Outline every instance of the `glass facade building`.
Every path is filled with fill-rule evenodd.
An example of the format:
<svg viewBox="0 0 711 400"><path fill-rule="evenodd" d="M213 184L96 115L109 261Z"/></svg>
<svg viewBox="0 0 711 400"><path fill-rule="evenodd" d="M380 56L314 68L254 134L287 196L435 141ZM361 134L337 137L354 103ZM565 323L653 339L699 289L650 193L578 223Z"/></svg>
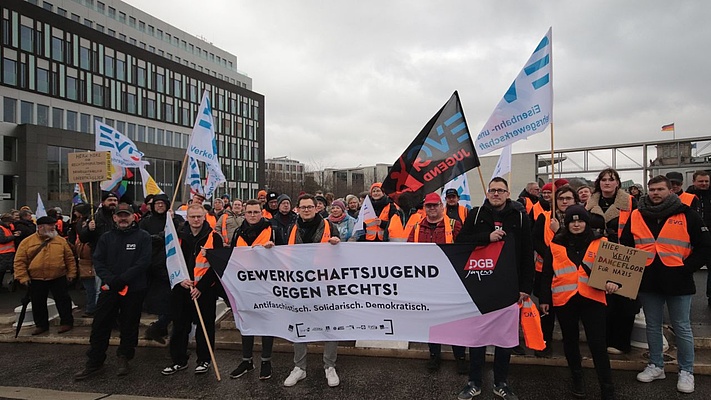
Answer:
<svg viewBox="0 0 711 400"><path fill-rule="evenodd" d="M36 191L49 194L50 202L64 202L71 198L71 189L67 193L66 153L94 149L94 123L98 120L114 127L133 140L151 164L148 169L165 192L172 195L203 91L209 92L214 115L219 157L228 182L216 192L247 198L254 197L264 177L264 96L251 91L251 79L236 70L236 57L132 7L120 1L70 0L49 2L37 1L5 0L0 5L0 93L2 109L0 134L20 142L15 144L20 161L16 166L0 161L0 173L20 181L19 196L22 201L32 199L33 189L29 188L23 200L23 181L33 179L22 167L22 157L33 157L22 152L34 146L23 145L33 139L26 129L13 130L12 124L36 125L62 131L59 143L47 143L47 148L38 150L47 160L44 187L39 180ZM140 175L133 184L137 189L133 198L141 199ZM0 193L17 194L2 186Z"/></svg>

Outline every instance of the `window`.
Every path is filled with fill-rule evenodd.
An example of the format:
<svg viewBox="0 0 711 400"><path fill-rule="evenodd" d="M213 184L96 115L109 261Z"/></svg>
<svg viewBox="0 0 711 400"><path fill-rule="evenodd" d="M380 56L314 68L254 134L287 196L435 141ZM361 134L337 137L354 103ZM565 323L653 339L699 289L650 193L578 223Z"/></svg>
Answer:
<svg viewBox="0 0 711 400"><path fill-rule="evenodd" d="M119 11L119 19L118 17L119 22L124 23L125 25L126 21L126 14L123 12Z"/></svg>
<svg viewBox="0 0 711 400"><path fill-rule="evenodd" d="M105 14L105 5L104 3L99 1L98 3L97 1L97 11L103 14L104 12Z"/></svg>
<svg viewBox="0 0 711 400"><path fill-rule="evenodd" d="M114 30L110 29L107 30L108 35L114 37L116 36L116 32Z"/></svg>
<svg viewBox="0 0 711 400"><path fill-rule="evenodd" d="M84 133L91 133L90 126L91 116L88 114L81 113L80 116L80 131Z"/></svg>
<svg viewBox="0 0 711 400"><path fill-rule="evenodd" d="M81 21L81 17L78 15L72 13L71 15L71 19L76 22L80 22Z"/></svg>
<svg viewBox="0 0 711 400"><path fill-rule="evenodd" d="M129 26L135 28L136 26L136 18L131 16L130 18L129 16Z"/></svg>
<svg viewBox="0 0 711 400"><path fill-rule="evenodd" d="M163 145L165 140L165 134L163 129L157 129L156 140L156 144L161 145Z"/></svg>
<svg viewBox="0 0 711 400"><path fill-rule="evenodd" d="M104 87L98 84L94 83L93 85L92 83L92 90L93 104L97 106L103 106L103 99Z"/></svg>
<svg viewBox="0 0 711 400"><path fill-rule="evenodd" d="M80 67L83 69L89 70L90 68L90 52L89 48L84 47L80 45Z"/></svg>
<svg viewBox="0 0 711 400"><path fill-rule="evenodd" d="M114 61L113 57L106 55L104 57L104 71L105 75L111 78L115 77L114 76Z"/></svg>
<svg viewBox="0 0 711 400"><path fill-rule="evenodd" d="M125 122L121 121L116 121L116 125L115 128L120 132L125 134L126 130L125 129Z"/></svg>
<svg viewBox="0 0 711 400"><path fill-rule="evenodd" d="M137 130L137 135L136 140L140 142L145 142L146 140L146 127L142 125L138 125Z"/></svg>
<svg viewBox="0 0 711 400"><path fill-rule="evenodd" d="M129 139L134 140L136 139L136 124L131 123L127 123L127 130L126 134Z"/></svg>
<svg viewBox="0 0 711 400"><path fill-rule="evenodd" d="M92 28L93 26L93 21L89 20L85 18L84 21L84 25L89 27Z"/></svg>
<svg viewBox="0 0 711 400"><path fill-rule="evenodd" d="M17 62L6 58L3 61L3 83L10 85L17 85Z"/></svg>
<svg viewBox="0 0 711 400"><path fill-rule="evenodd" d="M119 39L125 42L127 38L126 35L119 33Z"/></svg>
<svg viewBox="0 0 711 400"><path fill-rule="evenodd" d="M52 110L52 127L57 128L63 129L64 128L63 124L64 116L64 111L63 109L54 107Z"/></svg>
<svg viewBox="0 0 711 400"><path fill-rule="evenodd" d="M165 133L165 145L168 146L173 146L173 132L168 130L166 130Z"/></svg>
<svg viewBox="0 0 711 400"><path fill-rule="evenodd" d="M2 138L3 140L3 161L13 161L11 162L17 161L17 157L18 139L13 137L6 136ZM7 189L7 185L5 188Z"/></svg>
<svg viewBox="0 0 711 400"><path fill-rule="evenodd" d="M134 38L130 38L129 41L131 44L135 46L137 43L136 39Z"/></svg>
<svg viewBox="0 0 711 400"><path fill-rule="evenodd" d="M134 114L136 113L137 103L136 98L136 94L126 93L126 101L127 111L130 113Z"/></svg>
<svg viewBox="0 0 711 400"><path fill-rule="evenodd" d="M164 76L160 74L156 74L155 80L156 90L160 93L164 93L164 88L165 90L164 83Z"/></svg>
<svg viewBox="0 0 711 400"><path fill-rule="evenodd" d="M118 59L116 59L116 78L120 80L125 80L125 61Z"/></svg>
<svg viewBox="0 0 711 400"><path fill-rule="evenodd" d="M155 32L155 28L151 25L148 25L148 33L152 36L154 36Z"/></svg>
<svg viewBox="0 0 711 400"><path fill-rule="evenodd" d="M156 101L153 99L147 99L147 115L145 115L149 118L155 118L156 105ZM152 141L148 141L151 142L152 144Z"/></svg>
<svg viewBox="0 0 711 400"><path fill-rule="evenodd" d="M20 119L20 124L34 124L34 104L30 102L22 101L21 100Z"/></svg>
<svg viewBox="0 0 711 400"><path fill-rule="evenodd" d="M17 107L17 100L13 98L4 97L3 102L3 113L4 111L3 122L16 123Z"/></svg>
<svg viewBox="0 0 711 400"><path fill-rule="evenodd" d="M65 17L66 17L67 13L67 11L65 9L61 8L58 7L57 12L60 16Z"/></svg>
<svg viewBox="0 0 711 400"><path fill-rule="evenodd" d="M146 142L151 143L155 143L156 140L155 129L156 128L150 127L147 128L147 133Z"/></svg>
<svg viewBox="0 0 711 400"><path fill-rule="evenodd" d="M171 104L165 104L164 117L165 121L169 122L173 122L173 105Z"/></svg>
<svg viewBox="0 0 711 400"><path fill-rule="evenodd" d="M68 76L66 78L66 97L71 100L78 100L78 84L77 79L69 76Z"/></svg>
<svg viewBox="0 0 711 400"><path fill-rule="evenodd" d="M146 26L145 22L141 21L139 21L138 27L140 32L145 32Z"/></svg>
<svg viewBox="0 0 711 400"><path fill-rule="evenodd" d="M37 125L44 126L49 126L49 107L45 105L39 104L37 104Z"/></svg>
<svg viewBox="0 0 711 400"><path fill-rule="evenodd" d="M157 38L162 40L163 36L163 31L161 29L157 29Z"/></svg>
<svg viewBox="0 0 711 400"><path fill-rule="evenodd" d="M112 7L108 7L108 16L111 18L115 19L116 17L116 9Z"/></svg>
<svg viewBox="0 0 711 400"><path fill-rule="evenodd" d="M47 2L43 2L43 8L47 10L51 11L53 10L53 6L52 4Z"/></svg>
<svg viewBox="0 0 711 400"><path fill-rule="evenodd" d="M51 50L52 54L52 59L56 61L62 62L64 60L63 56L64 52L64 41L60 38L52 36L52 46Z"/></svg>
<svg viewBox="0 0 711 400"><path fill-rule="evenodd" d="M34 37L32 28L21 24L20 29L20 45L21 49L29 52L33 52L33 43Z"/></svg>
<svg viewBox="0 0 711 400"><path fill-rule="evenodd" d="M96 26L96 30L102 32L103 34L105 29L104 26L97 23Z"/></svg>
<svg viewBox="0 0 711 400"><path fill-rule="evenodd" d="M112 119L106 118L105 123L107 125L114 127L115 125L115 121Z"/></svg>
<svg viewBox="0 0 711 400"><path fill-rule="evenodd" d="M41 68L37 68L36 82L36 86L37 90L43 93L49 93L49 71Z"/></svg>
<svg viewBox="0 0 711 400"><path fill-rule="evenodd" d="M67 116L66 114L67 124L66 129L69 130L73 131L77 131L77 112L73 111L67 110Z"/></svg>

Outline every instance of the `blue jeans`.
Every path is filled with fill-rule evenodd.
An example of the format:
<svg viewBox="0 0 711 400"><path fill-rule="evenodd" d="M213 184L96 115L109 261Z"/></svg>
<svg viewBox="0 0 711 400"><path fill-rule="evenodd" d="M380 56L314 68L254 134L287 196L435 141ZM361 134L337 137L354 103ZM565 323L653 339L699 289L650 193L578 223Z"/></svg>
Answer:
<svg viewBox="0 0 711 400"><path fill-rule="evenodd" d="M94 277L90 277L86 278L81 278L81 281L85 290L86 298L86 302L85 313L92 314L96 311L97 293L96 282Z"/></svg>
<svg viewBox="0 0 711 400"><path fill-rule="evenodd" d="M690 323L690 312L692 295L671 296L653 293L639 292L639 299L641 300L646 320L646 335L650 353L650 362L659 367L663 367L663 339L662 326L664 314L663 308L666 303L672 325L676 338L678 363L680 370L693 373L694 351L693 335Z"/></svg>

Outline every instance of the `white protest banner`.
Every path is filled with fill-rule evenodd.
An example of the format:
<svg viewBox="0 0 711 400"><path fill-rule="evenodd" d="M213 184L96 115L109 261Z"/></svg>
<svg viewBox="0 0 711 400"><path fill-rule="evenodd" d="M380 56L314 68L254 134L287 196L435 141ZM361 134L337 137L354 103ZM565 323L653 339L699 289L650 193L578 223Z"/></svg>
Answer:
<svg viewBox="0 0 711 400"><path fill-rule="evenodd" d="M472 347L488 345L512 347L518 344L518 290L511 282L516 278L516 267L511 249L485 247L476 250L470 245L449 245L398 243L342 243L335 245L321 243L265 248L260 246L208 251L208 260L218 273L230 299L237 327L243 335L276 336L295 342L334 340L401 340L453 344Z"/></svg>
<svg viewBox="0 0 711 400"><path fill-rule="evenodd" d="M35 214L36 218L41 218L39 217L47 216L46 210L40 195L38 192L37 197L37 206Z"/></svg>
<svg viewBox="0 0 711 400"><path fill-rule="evenodd" d="M178 236L172 218L166 218L165 233L165 241L166 263L171 288L185 279L190 279L185 260L179 243Z"/></svg>
<svg viewBox="0 0 711 400"><path fill-rule="evenodd" d="M550 28L505 94L480 132L475 141L475 149L479 155L488 153L545 130L552 120L553 93L552 86L552 28Z"/></svg>

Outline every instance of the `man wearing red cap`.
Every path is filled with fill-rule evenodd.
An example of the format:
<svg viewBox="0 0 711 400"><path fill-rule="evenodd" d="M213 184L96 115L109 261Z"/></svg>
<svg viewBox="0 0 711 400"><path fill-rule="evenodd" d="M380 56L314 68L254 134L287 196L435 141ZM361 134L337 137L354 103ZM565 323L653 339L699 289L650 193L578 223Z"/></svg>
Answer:
<svg viewBox="0 0 711 400"><path fill-rule="evenodd" d="M436 193L431 193L426 196L424 201L425 217L423 221L418 222L410 233L407 241L418 243L435 243L440 244L453 243L461 228L461 224L458 220L450 218L445 214L445 209L441 201L441 197ZM430 358L427 364L427 368L431 373L439 370L441 359L441 344L435 343L429 343ZM465 348L461 346L453 346L452 347L455 358L457 362L457 372L460 374L468 374L468 366L465 359Z"/></svg>

